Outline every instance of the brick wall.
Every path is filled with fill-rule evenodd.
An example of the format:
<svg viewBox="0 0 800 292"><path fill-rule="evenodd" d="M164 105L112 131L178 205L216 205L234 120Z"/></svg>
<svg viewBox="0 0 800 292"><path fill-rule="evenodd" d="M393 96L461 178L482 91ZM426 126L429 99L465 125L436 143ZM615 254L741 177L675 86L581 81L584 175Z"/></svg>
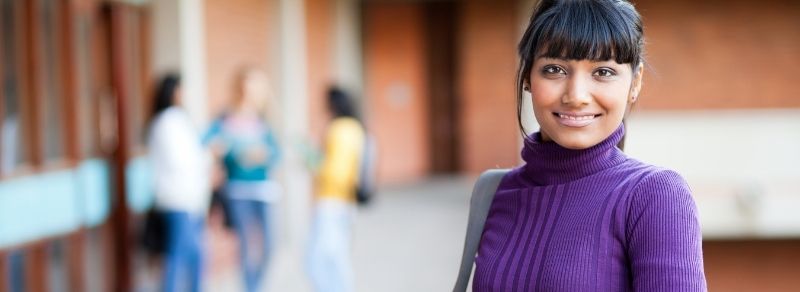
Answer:
<svg viewBox="0 0 800 292"><path fill-rule="evenodd" d="M308 88L309 133L311 140L318 143L322 141L324 129L330 117L327 108L327 89L332 84L333 76L334 28L334 0L307 0L305 4L306 16L306 32Z"/></svg>
<svg viewBox="0 0 800 292"><path fill-rule="evenodd" d="M271 9L274 9L270 1L252 0L239 0L235 1L217 0L206 0L205 12L208 93L209 99L209 112L212 116L224 108L233 93L233 82L238 71L242 66L255 65L269 70L273 64L269 64L271 53L275 44L269 41L277 38L273 33L273 21ZM273 87L276 80L273 76Z"/></svg>
<svg viewBox="0 0 800 292"><path fill-rule="evenodd" d="M787 0L751 1L694 1L681 0L677 1L634 1L644 18L648 58L651 68L646 73L640 109L704 109L800 107L800 87L797 82L800 71L800 18L800 2Z"/></svg>
<svg viewBox="0 0 800 292"><path fill-rule="evenodd" d="M462 150L461 161L464 172L478 173L488 168L516 166L519 155L519 150L514 87L517 62L515 47L518 40L518 32L515 1L475 1L464 1L461 9L459 43L456 47L460 71L456 73L461 103L461 130Z"/></svg>
<svg viewBox="0 0 800 292"><path fill-rule="evenodd" d="M796 291L800 284L800 264L800 241L796 239L788 239L784 240L742 240L720 241L707 241L703 243L705 268L709 291Z"/></svg>
<svg viewBox="0 0 800 292"><path fill-rule="evenodd" d="M432 127L428 113L430 105L428 68L429 64L425 25L437 23L426 19L425 3L369 2L364 6L365 73L366 97L381 151L379 175L383 182L409 181L429 174L431 156L447 153L431 153L430 134ZM516 65L515 45L518 31L514 0L498 1L467 1L459 3L455 26L457 34L453 51L457 68L453 75L459 124L452 130L458 135L458 164L463 172L476 173L491 167L512 167L518 160L518 136L515 117L514 82Z"/></svg>
<svg viewBox="0 0 800 292"><path fill-rule="evenodd" d="M427 107L427 80L425 62L424 7L419 3L397 2L367 2L364 7L365 53L365 96L372 121L371 126L379 146L379 160L378 179L382 182L400 182L420 178L427 174L429 166Z"/></svg>

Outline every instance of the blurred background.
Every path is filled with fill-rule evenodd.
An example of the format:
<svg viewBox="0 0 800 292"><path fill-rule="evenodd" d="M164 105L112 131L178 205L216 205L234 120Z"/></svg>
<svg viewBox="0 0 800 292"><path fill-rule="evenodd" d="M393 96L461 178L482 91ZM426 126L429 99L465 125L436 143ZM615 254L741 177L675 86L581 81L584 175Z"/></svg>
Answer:
<svg viewBox="0 0 800 292"><path fill-rule="evenodd" d="M266 68L276 94L269 110L286 154L277 174L285 193L276 210L276 248L265 287L272 291L310 291L303 264L314 178L306 166L308 151L320 146L326 122L325 91L335 83L354 93L366 125L377 141L379 194L375 203L358 211L353 250L357 291L446 291L454 282L463 242L471 185L482 170L518 166L521 141L515 122L515 48L535 0L202 0L0 0L0 291L157 291L159 275L137 246L143 214L153 202L144 135L156 80L169 70L183 75L182 100L201 130L223 110L231 97L235 74L244 64ZM641 160L678 170L689 181L700 211L708 285L711 291L800 291L800 34L800 0L739 1L633 0L645 20L647 63L643 95L630 117L626 153ZM238 259L232 233L224 228L220 213L212 209L209 217L208 262L204 287L210 291L240 291ZM538 129L530 117L526 122L529 130Z"/></svg>

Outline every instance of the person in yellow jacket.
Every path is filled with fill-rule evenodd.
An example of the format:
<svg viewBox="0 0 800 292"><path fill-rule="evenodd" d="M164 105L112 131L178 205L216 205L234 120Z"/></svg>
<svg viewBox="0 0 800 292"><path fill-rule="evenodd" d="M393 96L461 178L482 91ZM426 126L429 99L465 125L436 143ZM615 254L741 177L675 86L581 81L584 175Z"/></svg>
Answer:
<svg viewBox="0 0 800 292"><path fill-rule="evenodd" d="M351 248L352 228L355 212L355 195L365 138L364 128L356 116L354 107L348 95L338 88L331 88L328 93L329 108L333 117L327 129L324 145L324 156L317 178L317 187L314 208L314 216L308 256L309 273L315 291L326 291L347 292L354 291L351 257Z"/></svg>

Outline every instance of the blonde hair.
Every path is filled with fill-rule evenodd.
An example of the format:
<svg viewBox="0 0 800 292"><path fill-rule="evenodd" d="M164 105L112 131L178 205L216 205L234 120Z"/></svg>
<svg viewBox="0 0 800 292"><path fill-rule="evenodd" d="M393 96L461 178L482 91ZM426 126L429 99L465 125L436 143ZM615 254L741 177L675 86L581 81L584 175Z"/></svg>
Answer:
<svg viewBox="0 0 800 292"><path fill-rule="evenodd" d="M246 98L253 99L254 105L258 107L256 111L265 118L271 116L272 107L274 99L274 95L269 78L265 70L257 66L248 65L242 67L237 72L233 84L233 96L231 103L234 107L239 106L246 101Z"/></svg>

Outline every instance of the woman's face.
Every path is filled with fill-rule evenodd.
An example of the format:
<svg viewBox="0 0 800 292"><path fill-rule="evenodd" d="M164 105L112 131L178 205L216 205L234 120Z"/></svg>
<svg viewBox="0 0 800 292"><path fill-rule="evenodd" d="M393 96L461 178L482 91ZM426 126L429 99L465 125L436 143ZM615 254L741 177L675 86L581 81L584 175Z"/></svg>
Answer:
<svg viewBox="0 0 800 292"><path fill-rule="evenodd" d="M178 86L174 89L173 96L173 105L176 106L183 106L183 104L182 91L180 86Z"/></svg>
<svg viewBox="0 0 800 292"><path fill-rule="evenodd" d="M619 64L614 61L570 60L540 57L534 60L529 78L530 82L529 86L532 97L533 111L541 129L541 133L543 141L553 141L566 148L573 149L584 149L594 146L609 137L620 125L630 103L634 101L639 92L641 84L642 66L634 73L630 64Z"/></svg>
<svg viewBox="0 0 800 292"><path fill-rule="evenodd" d="M269 95L269 86L266 74L255 70L247 73L245 77L242 80L242 101L246 107L261 108L264 104Z"/></svg>

